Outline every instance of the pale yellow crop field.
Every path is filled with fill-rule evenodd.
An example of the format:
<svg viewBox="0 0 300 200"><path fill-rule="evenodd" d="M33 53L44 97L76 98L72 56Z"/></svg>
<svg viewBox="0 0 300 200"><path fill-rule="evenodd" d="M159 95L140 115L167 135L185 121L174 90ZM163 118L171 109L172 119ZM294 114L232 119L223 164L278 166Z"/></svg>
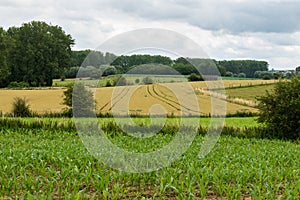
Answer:
<svg viewBox="0 0 300 200"><path fill-rule="evenodd" d="M257 112L258 110L252 107L241 105L236 103L226 102L226 103L222 100L216 98L212 98L207 95L195 92L193 87L186 92L184 88L180 90L183 84L173 83L174 84L169 84L134 86L130 86L113 88L97 89L96 92L96 96L98 108L104 113L113 111L115 113L120 114L124 114L128 112L133 113L147 115L150 111L154 114L165 114L163 113L178 115L194 115L200 112L202 114L207 114L212 113L212 101L215 108L220 108L220 110L216 109L215 114L223 114L221 109L225 108L228 113L235 113L238 111L246 111Z"/></svg>
<svg viewBox="0 0 300 200"><path fill-rule="evenodd" d="M192 82L190 83L169 83L148 85L99 88L96 89L97 112L115 112L121 114L127 113L127 112L139 114L148 114L150 110L155 114L161 114L165 113L177 115L192 115L197 113L200 111L201 114L211 114L212 98L206 94L199 93L196 89L201 88L207 88L207 84L204 82ZM10 90L4 89L0 91L0 111L5 112L11 112L13 99L16 97L26 98L32 110L39 113L52 112L59 112L65 107L62 103L63 99L63 89L20 90ZM231 87L266 84L274 83L274 80L224 80L223 84L226 88ZM255 108L231 102L227 102L226 105L227 113L234 113L238 111L246 111L257 112ZM217 107L223 105L223 100L218 99L214 99L214 106ZM207 83L212 87L218 87L220 86L213 81Z"/></svg>
<svg viewBox="0 0 300 200"><path fill-rule="evenodd" d="M0 90L0 111L5 112L3 113L10 112L11 112L12 108L12 103L15 97L17 97L26 98L31 109L39 113L52 112L57 112L61 111L64 107L62 104L63 98L63 90L61 89L50 89L46 90Z"/></svg>

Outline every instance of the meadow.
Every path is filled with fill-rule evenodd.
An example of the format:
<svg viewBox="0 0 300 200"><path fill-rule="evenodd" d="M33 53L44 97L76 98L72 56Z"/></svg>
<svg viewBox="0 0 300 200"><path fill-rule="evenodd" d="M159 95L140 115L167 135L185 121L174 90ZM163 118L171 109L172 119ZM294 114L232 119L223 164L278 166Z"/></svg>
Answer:
<svg viewBox="0 0 300 200"><path fill-rule="evenodd" d="M255 101L257 96L260 94L265 94L266 90L267 91L271 92L274 88L274 84L269 84L271 85L264 85L248 87L236 88L230 88L226 89L226 94L231 98L241 98L249 100L251 100Z"/></svg>
<svg viewBox="0 0 300 200"><path fill-rule="evenodd" d="M177 160L168 167L148 173L129 173L113 169L103 164L90 155L83 144L72 124L72 119L38 119L34 118L22 119L10 119L2 118L1 122L0 135L0 175L1 179L0 186L0 196L4 199L297 199L300 195L300 154L298 142L263 139L252 137L237 137L224 134L209 154L203 158L198 157L204 137L200 132L196 136L190 148ZM106 135L116 145L128 151L141 152L145 153L156 150L165 145L173 139L174 132L170 129L165 132L158 133L149 138L135 138L127 134L122 134L114 129L106 129ZM255 123L255 118L229 118L225 120L227 126L235 125L244 129L249 124ZM203 127L207 127L210 119L204 118L202 122ZM112 119L99 119L102 124L108 124ZM139 123L143 123L143 119L138 119ZM257 123L255 127L261 127ZM57 128L58 124L61 128Z"/></svg>

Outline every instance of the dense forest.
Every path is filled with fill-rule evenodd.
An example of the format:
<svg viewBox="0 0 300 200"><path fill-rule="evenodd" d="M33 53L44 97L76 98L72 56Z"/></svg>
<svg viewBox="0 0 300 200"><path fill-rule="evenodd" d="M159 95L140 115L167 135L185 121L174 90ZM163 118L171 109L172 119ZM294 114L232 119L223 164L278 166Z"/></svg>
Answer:
<svg viewBox="0 0 300 200"><path fill-rule="evenodd" d="M10 27L7 31L0 27L0 87L21 83L30 86L52 86L53 79L75 78L79 69L81 70L81 76L84 77L96 78L100 76L104 76L127 73L160 74L164 75L175 74L180 74L184 75L197 74L205 75L216 74L216 66L221 76L231 76L243 78L260 78L267 77L274 78L273 74L268 71L268 62L264 61L248 60L229 60L219 61L212 59L204 59L178 58L174 60L166 56L154 55L143 55L117 56L111 53L103 53L99 51L86 50L72 51L72 47L76 41L60 27L51 25L38 21L33 21L29 23L25 23L20 27ZM132 70L141 65L147 65L141 70Z"/></svg>

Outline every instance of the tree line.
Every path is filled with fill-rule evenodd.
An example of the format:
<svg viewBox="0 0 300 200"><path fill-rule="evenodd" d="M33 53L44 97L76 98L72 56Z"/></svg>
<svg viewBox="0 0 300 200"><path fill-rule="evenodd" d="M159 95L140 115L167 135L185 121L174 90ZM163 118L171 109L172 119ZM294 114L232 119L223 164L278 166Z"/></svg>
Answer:
<svg viewBox="0 0 300 200"><path fill-rule="evenodd" d="M255 71L268 71L268 64L266 61L246 60L219 61L212 59L188 58L180 57L174 60L168 57L159 55L132 55L128 56L124 55L118 57L112 54L107 54L102 58L92 62L90 56L87 51L80 51L78 52L74 52L75 60L77 60L78 67L71 67L70 72L67 72L67 77L72 78L76 77L75 70L79 68L79 64L82 63L83 76L89 77L98 74L109 75L129 73L142 74L178 75L176 74L187 75L195 74L200 75L220 74L222 76L239 76L242 78L255 78ZM83 53L87 53L87 61L82 56L82 60L75 57ZM105 66L105 72L101 71L101 64ZM100 52L91 52L94 54L104 55Z"/></svg>
<svg viewBox="0 0 300 200"><path fill-rule="evenodd" d="M17 85L21 83L25 86L52 86L53 79L58 78L75 78L79 70L82 77L100 78L100 76L105 76L117 74L130 73L157 74L174 74L189 75L193 74L200 75L207 75L220 73L221 76L230 76L254 78L262 78L270 75L268 71L268 62L264 61L248 60L230 60L218 61L213 59L185 58L181 57L174 60L168 57L159 55L143 55L117 56L111 53L103 53L99 51L86 50L76 51L72 51L72 47L76 41L60 27L49 24L39 21L33 21L23 24L19 27L11 27L6 30L0 27L0 87L5 87L9 85ZM144 65L142 68L134 70L136 67ZM296 70L300 71L299 66Z"/></svg>

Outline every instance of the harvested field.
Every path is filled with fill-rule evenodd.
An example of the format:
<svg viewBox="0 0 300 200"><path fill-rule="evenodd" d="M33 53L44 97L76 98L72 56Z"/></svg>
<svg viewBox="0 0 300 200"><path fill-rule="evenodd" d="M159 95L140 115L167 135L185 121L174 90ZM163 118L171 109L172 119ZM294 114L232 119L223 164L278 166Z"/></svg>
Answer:
<svg viewBox="0 0 300 200"><path fill-rule="evenodd" d="M207 86L205 82L192 82L190 83L168 83L149 85L130 86L97 88L96 91L97 111L100 112L105 113L113 111L124 113L128 112L128 104L129 106L129 112L137 114L148 114L149 110L152 107L154 113L161 114L165 113L178 115L182 112L186 115L193 115L197 114L197 105L194 105L192 99L196 95L201 115L211 113L211 98L209 95L199 92L199 89L207 89ZM38 113L53 112L60 112L65 107L62 105L63 97L63 88L49 89L15 90L0 90L1 101L0 104L0 111L5 113L11 111L13 99L16 97L26 98L32 110ZM228 91L226 95L233 97L237 97L241 99L253 100L256 95L261 94L268 88L272 87L271 83L274 83L274 80L226 80L222 82ZM227 113L234 113L238 111L247 111L256 112L257 110L249 105L238 102L231 101L227 103ZM214 81L209 82L211 87L218 86ZM158 104L164 107L164 111L161 107L154 107L152 106ZM190 85L189 89L185 89L186 85ZM230 87L239 87L234 89ZM261 86L254 86L255 85L263 85Z"/></svg>

